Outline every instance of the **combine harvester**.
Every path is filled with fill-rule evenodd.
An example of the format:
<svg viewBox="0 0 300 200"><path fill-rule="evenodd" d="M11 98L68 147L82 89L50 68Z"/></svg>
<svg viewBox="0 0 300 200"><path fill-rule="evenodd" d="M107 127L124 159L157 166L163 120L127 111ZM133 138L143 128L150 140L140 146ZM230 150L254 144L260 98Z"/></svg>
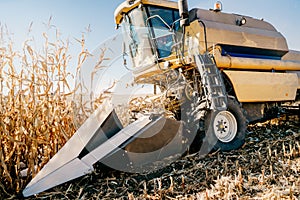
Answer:
<svg viewBox="0 0 300 200"><path fill-rule="evenodd" d="M153 163L163 160L166 164L169 157L178 158L192 143L197 134L202 134L202 149L208 153L212 148L227 151L239 148L244 142L247 124L266 119L277 117L283 113L292 111L299 114L300 86L300 52L289 50L286 40L271 24L265 21L241 15L222 13L222 3L216 2L214 9L206 10L196 8L188 11L187 0L181 0L177 3L165 0L127 0L118 7L115 12L115 21L118 27L123 27L124 46L130 57L133 67L132 73L136 83L153 84L179 105L173 112L176 119L170 119L156 113L142 117L127 126L123 127L116 113L113 105L108 101L95 111L64 146L44 167L32 180L23 191L23 195L27 197L86 174L93 170L93 164L99 161L109 165L112 164L116 169L135 172L146 172L151 169Z"/></svg>

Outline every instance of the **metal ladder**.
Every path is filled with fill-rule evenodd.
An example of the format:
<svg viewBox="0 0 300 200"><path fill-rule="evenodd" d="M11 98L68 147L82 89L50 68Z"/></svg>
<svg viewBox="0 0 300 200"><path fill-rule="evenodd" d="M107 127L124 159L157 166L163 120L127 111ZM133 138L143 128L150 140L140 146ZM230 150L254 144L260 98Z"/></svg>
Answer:
<svg viewBox="0 0 300 200"><path fill-rule="evenodd" d="M195 55L195 59L196 65L199 71L204 90L204 93L208 101L209 107L209 109L216 111L220 111L228 109L227 108L227 98L225 86L223 82L223 80L218 68L217 67L208 53L207 53L200 55L202 54Z"/></svg>

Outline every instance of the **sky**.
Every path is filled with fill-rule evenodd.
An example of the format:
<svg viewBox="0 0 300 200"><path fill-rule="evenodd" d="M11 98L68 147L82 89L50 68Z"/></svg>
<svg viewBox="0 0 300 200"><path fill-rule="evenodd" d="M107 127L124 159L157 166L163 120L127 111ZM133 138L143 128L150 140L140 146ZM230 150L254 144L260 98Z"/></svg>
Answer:
<svg viewBox="0 0 300 200"><path fill-rule="evenodd" d="M48 29L46 25L51 17L51 24L54 29L58 29L62 38L69 39L71 43L70 52L75 54L75 49L80 48L75 39L80 39L82 34L85 33L86 41L86 48L90 50L96 49L99 45L113 36L121 32L121 30L115 30L114 17L114 10L124 0L29 0L0 0L0 23L2 27L7 27L16 48L21 48L22 44L29 35L34 37L37 41L36 48L42 48L42 43L37 42L43 40L42 33ZM221 0L223 7L223 12L234 13L241 14L257 18L262 18L267 21L272 23L287 39L290 49L300 50L300 21L300 0ZM205 9L212 8L216 0L189 0L189 8L198 7ZM29 26L31 31L29 34Z"/></svg>

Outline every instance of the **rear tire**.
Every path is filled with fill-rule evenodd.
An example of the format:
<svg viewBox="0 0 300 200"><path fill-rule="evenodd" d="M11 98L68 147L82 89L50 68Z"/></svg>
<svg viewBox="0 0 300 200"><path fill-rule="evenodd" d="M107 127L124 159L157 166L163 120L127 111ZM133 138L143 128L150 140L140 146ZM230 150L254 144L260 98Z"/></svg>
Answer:
<svg viewBox="0 0 300 200"><path fill-rule="evenodd" d="M228 100L227 111L222 111L208 112L205 118L205 131L206 129L205 137L203 142L208 148L216 150L220 149L222 151L228 151L237 149L244 144L247 126L247 120L245 116L244 111L239 103L235 99L234 97L229 97Z"/></svg>

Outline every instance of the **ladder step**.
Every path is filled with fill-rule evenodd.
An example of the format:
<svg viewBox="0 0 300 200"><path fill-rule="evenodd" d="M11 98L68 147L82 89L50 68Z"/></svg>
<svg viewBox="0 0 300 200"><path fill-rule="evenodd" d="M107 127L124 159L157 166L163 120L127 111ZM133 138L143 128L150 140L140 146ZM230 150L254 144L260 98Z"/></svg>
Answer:
<svg viewBox="0 0 300 200"><path fill-rule="evenodd" d="M209 87L213 88L217 88L218 89L224 87L221 85L212 85Z"/></svg>
<svg viewBox="0 0 300 200"><path fill-rule="evenodd" d="M222 95L210 94L212 95L210 95L212 99L225 99L226 97Z"/></svg>
<svg viewBox="0 0 300 200"><path fill-rule="evenodd" d="M211 58L208 54L203 54L205 55L198 55L194 58L196 58L196 63L199 71L202 78L202 81L205 87L206 94L211 103L210 107L211 109L222 110L226 109L227 103L227 98L225 88L223 84L222 78L219 72L217 67L214 63Z"/></svg>

